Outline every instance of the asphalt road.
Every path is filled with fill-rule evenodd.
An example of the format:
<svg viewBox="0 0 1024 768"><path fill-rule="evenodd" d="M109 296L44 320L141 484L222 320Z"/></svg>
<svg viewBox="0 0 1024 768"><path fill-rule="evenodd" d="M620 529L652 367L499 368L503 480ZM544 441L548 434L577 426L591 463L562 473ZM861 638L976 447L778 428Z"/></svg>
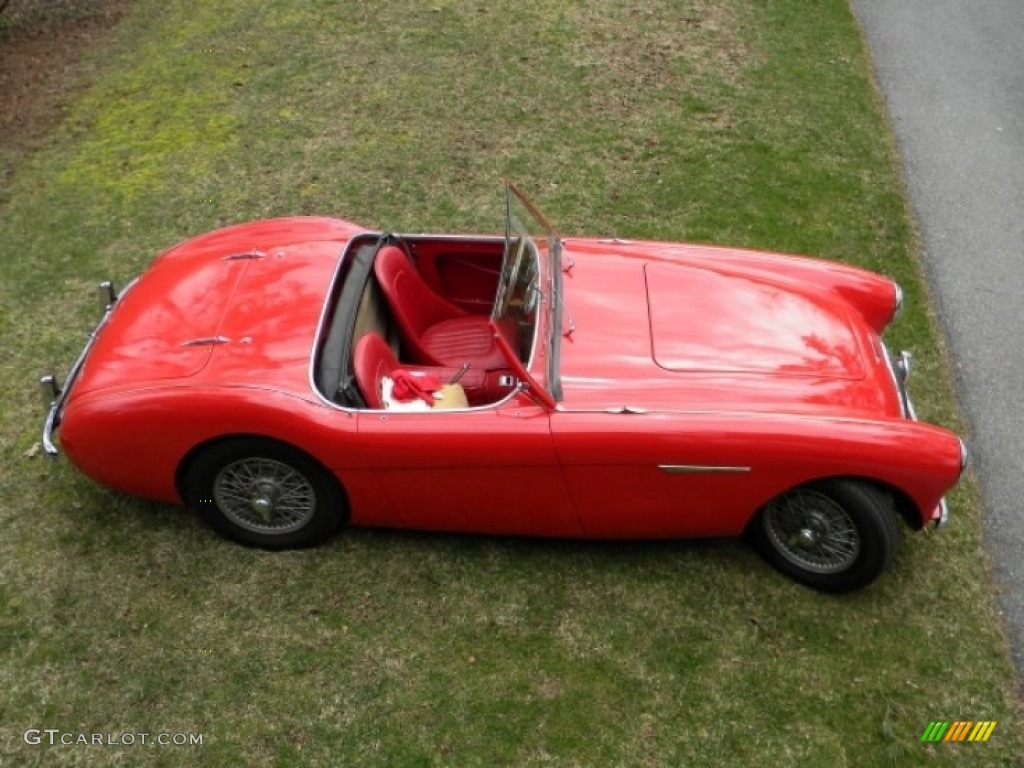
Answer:
<svg viewBox="0 0 1024 768"><path fill-rule="evenodd" d="M985 542L993 560L994 575L1018 672L1024 677L1024 3L1020 0L851 0L863 28L897 137L910 196L923 234L924 266L949 343L960 401L970 424L969 446L984 498Z"/></svg>

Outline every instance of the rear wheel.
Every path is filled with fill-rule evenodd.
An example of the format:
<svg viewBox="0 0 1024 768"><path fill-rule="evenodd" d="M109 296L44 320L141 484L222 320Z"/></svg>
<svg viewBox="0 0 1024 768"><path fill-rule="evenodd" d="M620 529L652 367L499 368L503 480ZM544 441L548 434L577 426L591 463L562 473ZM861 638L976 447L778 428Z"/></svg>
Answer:
<svg viewBox="0 0 1024 768"><path fill-rule="evenodd" d="M889 567L898 546L899 532L897 520L885 497L876 487L861 481L836 479L792 489L767 504L751 524L750 535L755 546L768 561L781 571L804 584L823 591L840 592L858 589L872 582Z"/></svg>
<svg viewBox="0 0 1024 768"><path fill-rule="evenodd" d="M186 475L185 492L188 500L213 527L228 537L245 544L271 549L303 547L321 543L337 531L346 518L345 500L336 479L317 462L299 450L275 441L256 438L241 438L215 444L198 455L191 464Z"/></svg>

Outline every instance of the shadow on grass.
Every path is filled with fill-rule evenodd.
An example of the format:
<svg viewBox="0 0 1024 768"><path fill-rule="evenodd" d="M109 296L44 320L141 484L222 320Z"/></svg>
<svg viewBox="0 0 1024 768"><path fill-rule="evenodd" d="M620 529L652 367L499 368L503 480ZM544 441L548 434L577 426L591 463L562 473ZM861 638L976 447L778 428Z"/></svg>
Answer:
<svg viewBox="0 0 1024 768"><path fill-rule="evenodd" d="M178 547L177 565L185 568L190 557L197 572L220 566L226 574L235 568L283 563L330 572L332 559L350 573L359 570L361 563L373 570L373 563L403 561L406 567L454 572L463 569L497 570L520 576L571 573L574 579L619 577L640 583L668 578L682 581L678 586L699 590L735 584L737 579L764 579L804 593L805 589L777 574L740 539L597 540L536 538L356 527L347 527L318 547L277 552L247 547L221 537L191 509L125 496L81 481L74 500L66 501L66 492L50 494L54 509L66 522L56 533L56 541L69 557L101 557L108 567L123 558L134 569L141 552L166 552Z"/></svg>

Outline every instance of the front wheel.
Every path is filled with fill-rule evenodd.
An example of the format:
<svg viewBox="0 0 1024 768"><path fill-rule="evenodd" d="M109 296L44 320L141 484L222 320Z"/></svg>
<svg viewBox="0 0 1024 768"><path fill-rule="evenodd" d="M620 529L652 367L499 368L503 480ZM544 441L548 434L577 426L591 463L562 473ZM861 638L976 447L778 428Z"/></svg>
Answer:
<svg viewBox="0 0 1024 768"><path fill-rule="evenodd" d="M860 481L836 479L792 489L768 503L754 520L749 531L753 544L772 565L799 582L823 591L840 592L855 590L872 582L888 568L898 547L899 533L896 517L885 497L876 487Z"/></svg>
<svg viewBox="0 0 1024 768"><path fill-rule="evenodd" d="M310 546L326 540L342 525L346 516L345 500L336 479L309 456L285 444L258 438L241 438L215 444L198 455L186 474L185 493L188 500L212 526L226 536L242 543L269 549L282 549Z"/></svg>

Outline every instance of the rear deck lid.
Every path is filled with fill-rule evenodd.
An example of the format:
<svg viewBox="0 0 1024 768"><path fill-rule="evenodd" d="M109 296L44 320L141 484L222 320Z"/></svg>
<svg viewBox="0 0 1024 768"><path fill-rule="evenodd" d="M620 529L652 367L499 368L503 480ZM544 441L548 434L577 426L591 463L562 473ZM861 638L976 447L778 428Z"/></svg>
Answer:
<svg viewBox="0 0 1024 768"><path fill-rule="evenodd" d="M246 260L214 258L181 269L171 264L158 264L151 269L117 302L86 359L75 385L77 393L111 387L193 376L205 367L218 340L219 329L225 312L247 264Z"/></svg>

